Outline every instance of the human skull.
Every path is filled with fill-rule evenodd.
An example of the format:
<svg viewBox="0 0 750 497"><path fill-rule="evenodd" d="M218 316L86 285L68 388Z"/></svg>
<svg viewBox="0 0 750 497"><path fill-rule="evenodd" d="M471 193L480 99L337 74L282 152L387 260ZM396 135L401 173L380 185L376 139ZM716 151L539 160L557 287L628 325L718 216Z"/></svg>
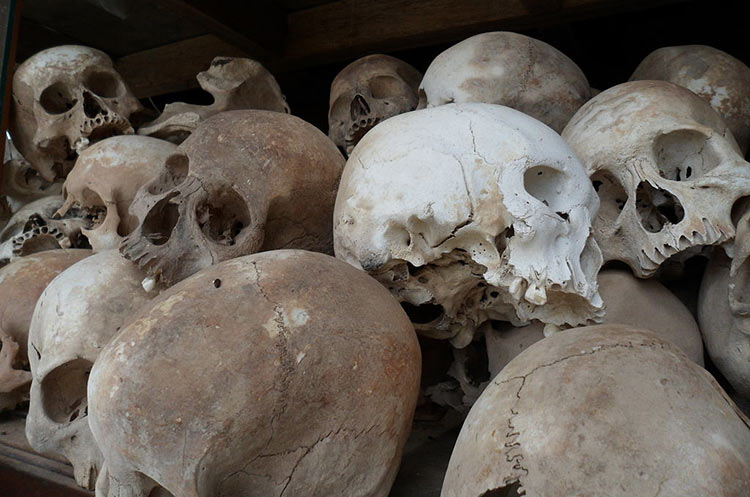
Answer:
<svg viewBox="0 0 750 497"><path fill-rule="evenodd" d="M165 175L141 188L129 211L139 218L139 226L122 241L121 252L147 270L153 278L161 278L168 286L211 264L254 252L279 248L298 248L326 252L332 249L332 215L336 192L344 161L334 144L315 127L291 115L271 111L239 110L217 114L205 121L167 160Z"/></svg>
<svg viewBox="0 0 750 497"><path fill-rule="evenodd" d="M594 234L606 261L617 260L627 263L636 275L642 278L652 276L669 257L700 246L724 244L735 236L730 214L732 206L739 198L750 194L750 166L741 156L737 145L725 123L709 104L689 90L664 81L637 81L618 85L603 92L584 105L564 130L563 136L586 166L600 198L600 208L594 224Z"/></svg>
<svg viewBox="0 0 750 497"><path fill-rule="evenodd" d="M62 181L49 182L40 176L38 172L23 157L14 146L11 140L6 140L5 161L2 166L2 175L0 175L0 193L5 196L12 211L17 211L24 205L39 198L61 194L62 188ZM0 222L0 231L3 226Z"/></svg>
<svg viewBox="0 0 750 497"><path fill-rule="evenodd" d="M676 296L660 283L654 279L645 280L634 277L628 270L607 269L601 271L597 277L599 292L603 300L606 313L602 319L602 324L618 324L653 333L660 338L669 341L678 347L694 362L702 366L704 364L701 332L695 319L687 308ZM524 327L514 327L510 323L492 322L484 324L481 330L485 339L490 374L493 378L515 357L528 347L550 334L550 329L545 330L544 324L536 322Z"/></svg>
<svg viewBox="0 0 750 497"><path fill-rule="evenodd" d="M706 349L712 361L740 397L750 403L750 298L747 297L750 286L750 211L742 216L737 224L737 235L734 246L734 258L730 260L721 250L714 252L705 271L699 295L698 318Z"/></svg>
<svg viewBox="0 0 750 497"><path fill-rule="evenodd" d="M552 46L530 37L510 32L488 32L471 37L457 44L438 55L428 68L420 85L420 95L419 108L438 106L449 103L478 102L504 105L521 111L543 122L559 133L573 115L592 95L586 76L573 61Z"/></svg>
<svg viewBox="0 0 750 497"><path fill-rule="evenodd" d="M247 58L215 57L207 71L200 72L197 77L200 87L213 96L213 103L209 105L196 105L179 102L167 104L161 115L155 120L139 128L138 133L168 140L178 144L185 140L205 119L219 112L241 109L255 109L289 113L290 109L275 78L258 62Z"/></svg>
<svg viewBox="0 0 750 497"><path fill-rule="evenodd" d="M387 287L403 304L419 332L434 338L450 339L460 349L471 341L475 328L488 319L510 320L519 323L534 319L558 325L583 323L598 316L602 307L595 280L602 258L589 230L598 202L584 168L558 134L535 119L507 107L477 103L448 105L401 114L378 125L363 138L351 155L344 170L334 212L334 243L337 257L367 271Z"/></svg>
<svg viewBox="0 0 750 497"><path fill-rule="evenodd" d="M66 45L46 49L29 58L16 69L13 80L13 98L10 125L11 135L18 149L45 180L52 181L57 177L64 177L72 166L76 156L89 144L113 135L134 133L129 119L143 108L115 70L111 59L101 51L84 46Z"/></svg>
<svg viewBox="0 0 750 497"><path fill-rule="evenodd" d="M380 54L374 54L356 60L341 70L332 82L330 93L328 119L329 128L328 135L334 143L349 154L364 134L381 121L416 108L418 101L417 91L422 74L406 62L391 56Z"/></svg>
<svg viewBox="0 0 750 497"><path fill-rule="evenodd" d="M688 45L660 48L648 55L637 67L630 80L665 80L687 88L706 100L724 119L744 154L750 146L750 68L739 60L720 50L705 45Z"/></svg>
<svg viewBox="0 0 750 497"><path fill-rule="evenodd" d="M736 497L750 495L750 423L706 370L689 360L676 346L651 334L616 325L577 328L558 333L536 343L510 362L478 399L462 427L445 476L441 497L520 496L645 496L650 495L681 496L689 495Z"/></svg>
<svg viewBox="0 0 750 497"><path fill-rule="evenodd" d="M88 405L86 391L90 371L100 352L139 307L145 304L155 294L149 294L140 286L143 276L136 266L123 258L117 251L105 251L86 258L66 269L47 286L36 304L29 331L29 358L32 375L29 411L26 423L26 436L31 446L40 453L61 455L68 459L73 466L76 483L92 490L101 464L101 454L91 435L87 420Z"/></svg>
<svg viewBox="0 0 750 497"><path fill-rule="evenodd" d="M226 495L386 496L397 472L401 453L409 432L418 393L421 357L415 334L409 320L389 293L365 274L327 255L295 250L281 250L244 256L212 266L166 290L108 345L93 368L89 384L90 427L104 455L107 478L97 482L97 497L144 496L159 485L175 496L212 497Z"/></svg>
<svg viewBox="0 0 750 497"><path fill-rule="evenodd" d="M63 204L62 196L51 196L39 199L24 206L14 214L0 233L0 264L6 263L15 258L46 250L62 248L89 248L88 240L80 233L82 229L92 223L81 210L75 209L70 209L65 216L59 217L54 215Z"/></svg>
<svg viewBox="0 0 750 497"><path fill-rule="evenodd" d="M74 250L51 250L23 257L0 269L0 337L2 341L0 348L0 410L11 409L28 396L28 385L31 381L31 376L28 370L28 358L27 347L29 328L34 307L40 295L51 280L68 267L91 254L89 250L72 249Z"/></svg>
<svg viewBox="0 0 750 497"><path fill-rule="evenodd" d="M81 232L85 235L94 251L99 251L118 248L123 235L130 233L137 226L137 219L129 215L128 209L138 190L141 186L161 176L167 159L175 150L176 146L166 141L142 136L116 136L101 141L89 147L82 152L66 179L63 189L65 202L57 214L64 216L72 207L88 213L93 223L90 229L83 228Z"/></svg>

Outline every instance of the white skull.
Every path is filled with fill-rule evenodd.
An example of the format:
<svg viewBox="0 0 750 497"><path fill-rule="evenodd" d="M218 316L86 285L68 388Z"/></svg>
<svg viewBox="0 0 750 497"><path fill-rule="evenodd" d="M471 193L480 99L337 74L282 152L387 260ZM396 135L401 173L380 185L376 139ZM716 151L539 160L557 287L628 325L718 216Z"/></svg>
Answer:
<svg viewBox="0 0 750 497"><path fill-rule="evenodd" d="M277 112L254 110L237 110L220 113L206 120L167 160L164 175L141 187L129 211L140 220L137 228L124 239L120 249L124 255L148 270L151 277L159 278L170 285L211 264L258 251L280 248L299 248L317 251L330 251L332 247L332 215L336 192L344 160L334 144L315 127L294 116Z"/></svg>
<svg viewBox="0 0 750 497"><path fill-rule="evenodd" d="M91 220L86 218L83 212L77 209L70 209L65 216L60 217L55 215L58 210L63 204L62 196L51 196L39 199L24 206L12 216L0 233L0 265L16 258L45 250L61 248L90 248L87 240L80 231L91 224Z"/></svg>
<svg viewBox="0 0 750 497"><path fill-rule="evenodd" d="M714 252L705 271L699 295L698 318L706 349L712 361L739 396L750 403L750 299L747 294L750 289L750 212L746 212L737 223L737 236L734 246L734 258L730 260L721 250Z"/></svg>
<svg viewBox="0 0 750 497"><path fill-rule="evenodd" d="M414 110L418 102L417 90L422 74L406 62L391 56L380 54L374 54L359 59L351 63L339 72L332 83L330 93L328 119L329 128L328 135L336 145L344 149L348 155L364 134L381 121L398 114Z"/></svg>
<svg viewBox="0 0 750 497"><path fill-rule="evenodd" d="M91 143L110 136L134 133L129 120L134 113L142 110L141 105L115 70L111 59L101 51L83 46L67 45L44 50L29 58L17 68L14 74L12 116L10 127L12 138L19 151L46 180L52 181L57 177L64 177L73 165L76 155Z"/></svg>
<svg viewBox="0 0 750 497"><path fill-rule="evenodd" d="M47 286L36 304L29 331L29 358L32 375L29 412L26 423L26 435L32 447L39 452L64 456L72 463L76 482L83 487L93 489L102 456L90 433L87 416L88 405L86 393L89 373L100 352L139 307L156 295L148 295L141 286L143 276L136 266L123 258L117 251L106 251L86 258L65 270Z"/></svg>
<svg viewBox="0 0 750 497"><path fill-rule="evenodd" d="M419 108L438 106L449 103L478 102L504 105L521 111L543 122L559 133L573 115L591 96L591 91L586 77L577 65L561 52L546 43L520 34L509 32L488 32L471 37L453 46L437 56L428 68L420 85L420 97Z"/></svg>
<svg viewBox="0 0 750 497"><path fill-rule="evenodd" d="M179 102L167 104L162 114L155 120L139 128L138 133L168 140L175 143L180 143L192 133L202 121L219 112L241 109L255 109L289 113L290 109L275 78L258 62L248 58L215 57L207 71L199 73L197 77L200 86L214 98L210 105L198 105Z"/></svg>
<svg viewBox="0 0 750 497"><path fill-rule="evenodd" d="M689 360L676 346L651 334L616 325L603 325L566 330L539 341L510 362L481 395L464 423L450 459L442 489L441 497L540 496L673 496L740 497L750 495L750 423L706 370Z"/></svg>
<svg viewBox="0 0 750 497"><path fill-rule="evenodd" d="M434 338L452 338L459 348L469 343L476 327L489 318L524 322L534 318L557 325L582 323L599 315L601 306L595 279L602 257L590 233L591 223L598 201L584 168L567 145L552 129L522 113L506 107L484 104L455 104L406 113L379 124L365 136L350 156L343 174L334 212L334 244L336 256L371 273L399 298L420 332Z"/></svg>
<svg viewBox="0 0 750 497"><path fill-rule="evenodd" d="M31 376L28 370L28 357L27 348L29 328L35 305L39 297L49 282L66 268L90 255L92 251L74 249L72 250L51 250L23 257L0 269L0 337L2 341L0 348L0 411L6 408L13 409L17 403L28 397L28 385L31 381Z"/></svg>
<svg viewBox="0 0 750 497"><path fill-rule="evenodd" d="M414 330L398 304L383 287L360 271L327 255L299 250L279 250L240 257L208 267L168 289L141 311L105 349L92 369L89 389L91 430L106 460L97 488L97 497L148 496L154 487L162 487L175 496L213 497L234 496L386 497L397 471L417 400L421 358Z"/></svg>
<svg viewBox="0 0 750 497"><path fill-rule="evenodd" d="M750 193L750 165L743 160L736 143L725 123L709 104L689 90L664 81L637 81L619 85L603 92L584 105L565 128L563 135L586 166L600 198L600 208L594 224L594 234L606 261L619 260L628 264L638 277L649 277L670 257L695 247L723 244L735 236L730 214L733 204L740 198Z"/></svg>
<svg viewBox="0 0 750 497"><path fill-rule="evenodd" d="M92 219L92 228L82 230L94 251L99 251L118 248L122 237L132 231L137 225L137 219L128 214L128 209L138 190L141 186L161 176L166 160L175 151L176 146L166 141L148 137L136 136L116 136L101 141L83 151L65 181L63 192L66 201L57 213L63 216L73 207L86 212Z"/></svg>
<svg viewBox="0 0 750 497"><path fill-rule="evenodd" d="M689 89L706 100L725 120L744 154L750 146L750 68L739 60L720 50L708 46L698 45L688 45L660 48L648 55L637 67L630 80L665 80Z"/></svg>

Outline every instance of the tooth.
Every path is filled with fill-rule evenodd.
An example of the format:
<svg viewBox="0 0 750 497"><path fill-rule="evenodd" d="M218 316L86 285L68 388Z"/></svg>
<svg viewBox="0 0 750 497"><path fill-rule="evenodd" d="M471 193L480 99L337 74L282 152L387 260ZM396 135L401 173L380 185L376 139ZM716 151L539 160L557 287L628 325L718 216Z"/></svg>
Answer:
<svg viewBox="0 0 750 497"><path fill-rule="evenodd" d="M703 221L707 234L706 238L709 243L712 243L716 241L720 238L718 232L709 221L703 218Z"/></svg>
<svg viewBox="0 0 750 497"><path fill-rule="evenodd" d="M561 331L561 328L553 324L550 323L545 325L543 329L543 333L544 337L548 337Z"/></svg>
<svg viewBox="0 0 750 497"><path fill-rule="evenodd" d="M525 300L531 303L538 305L542 305L546 303L547 299L546 292L543 287L539 287L535 284L530 284L527 290L524 295Z"/></svg>
<svg viewBox="0 0 750 497"><path fill-rule="evenodd" d="M155 285L156 281L154 277L150 276L144 278L141 284L142 284L143 289L148 293L152 291L155 287Z"/></svg>
<svg viewBox="0 0 750 497"><path fill-rule="evenodd" d="M524 290L524 286L525 280L521 277L516 277L512 282L509 287L509 292L516 301L520 301L522 297Z"/></svg>

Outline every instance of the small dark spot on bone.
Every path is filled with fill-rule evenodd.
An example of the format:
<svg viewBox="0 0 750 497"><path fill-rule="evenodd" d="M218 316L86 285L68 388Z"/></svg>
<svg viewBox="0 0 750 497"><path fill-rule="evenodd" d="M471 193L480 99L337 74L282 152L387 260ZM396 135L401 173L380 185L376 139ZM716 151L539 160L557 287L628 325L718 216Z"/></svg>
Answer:
<svg viewBox="0 0 750 497"><path fill-rule="evenodd" d="M220 288L222 283L220 279L219 280L218 278L213 280L213 286L216 288Z"/></svg>

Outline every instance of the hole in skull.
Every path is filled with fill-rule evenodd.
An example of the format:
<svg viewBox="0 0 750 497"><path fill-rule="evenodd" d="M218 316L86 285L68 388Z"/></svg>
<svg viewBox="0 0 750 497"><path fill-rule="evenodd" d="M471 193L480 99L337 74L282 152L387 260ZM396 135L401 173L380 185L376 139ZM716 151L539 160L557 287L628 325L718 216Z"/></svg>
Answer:
<svg viewBox="0 0 750 497"><path fill-rule="evenodd" d="M189 171L189 160L186 155L176 154L168 158L165 164L167 172L166 180L170 187L175 187L181 184L187 176Z"/></svg>
<svg viewBox="0 0 750 497"><path fill-rule="evenodd" d="M219 278L213 280L213 286L218 289L219 288L221 287L221 279L217 279Z"/></svg>
<svg viewBox="0 0 750 497"><path fill-rule="evenodd" d="M382 75L372 78L369 83L371 94L375 99L384 99L390 97L398 96L404 93L404 86L401 81L391 76Z"/></svg>
<svg viewBox="0 0 750 497"><path fill-rule="evenodd" d="M425 324L430 323L440 318L443 314L443 309L440 305L427 303L419 305L414 305L407 302L403 302L400 304L412 322L416 324Z"/></svg>
<svg viewBox="0 0 750 497"><path fill-rule="evenodd" d="M594 173L591 177L592 183L600 199L600 208L597 215L600 219L610 223L615 221L624 207L628 199L628 196L621 184L615 177L605 170L601 170Z"/></svg>
<svg viewBox="0 0 750 497"><path fill-rule="evenodd" d="M44 377L41 384L42 404L45 414L53 421L57 423L68 423L87 415L87 401L86 392L88 379L93 363L79 358L57 367Z"/></svg>
<svg viewBox="0 0 750 497"><path fill-rule="evenodd" d="M121 86L119 78L114 74L106 72L93 72L86 76L84 84L88 90L101 97L108 98L112 98L116 97L120 94Z"/></svg>
<svg viewBox="0 0 750 497"><path fill-rule="evenodd" d="M221 245L230 246L234 245L238 236L243 229L250 224L251 219L247 206L242 197L235 191L230 189L216 191L208 201L198 206L196 210L196 217L200 228L206 237Z"/></svg>
<svg viewBox="0 0 750 497"><path fill-rule="evenodd" d="M94 118L100 114L104 112L99 103L93 95L87 91L83 91L83 101L84 99L83 107L85 115L90 118Z"/></svg>
<svg viewBox="0 0 750 497"><path fill-rule="evenodd" d="M668 224L674 225L679 223L684 217L684 209L678 199L666 190L654 187L649 183L642 181L638 186L636 190L636 208L641 219L642 226L648 231L652 233L658 233Z"/></svg>
<svg viewBox="0 0 750 497"><path fill-rule="evenodd" d="M154 245L163 245L168 241L175 226L179 218L179 214L178 205L170 201L180 193L174 192L158 202L154 206L148 213L143 223L142 231L142 235Z"/></svg>
<svg viewBox="0 0 750 497"><path fill-rule="evenodd" d="M107 211L104 202L98 194L89 188L85 188L82 192L82 204L88 207L83 208L83 213L88 221L89 229L93 229L103 223L106 217Z"/></svg>
<svg viewBox="0 0 750 497"><path fill-rule="evenodd" d="M352 121L358 121L361 117L365 117L369 115L371 110L369 105L366 100L361 94L357 94L352 101L350 105L350 117Z"/></svg>
<svg viewBox="0 0 750 497"><path fill-rule="evenodd" d="M66 112L71 109L76 105L77 101L71 94L67 86L61 82L57 82L46 88L40 95L40 104L45 111L50 114L61 114Z"/></svg>
<svg viewBox="0 0 750 497"><path fill-rule="evenodd" d="M692 130L678 130L659 136L654 142L654 152L659 173L665 179L676 181L682 181L694 179L701 176L718 165L720 161L706 136L699 132Z"/></svg>
<svg viewBox="0 0 750 497"><path fill-rule="evenodd" d="M485 382L490 380L489 362L488 361L487 350L484 337L480 339L472 342L462 350L463 363L462 368L465 372L468 380L470 384L476 387Z"/></svg>
<svg viewBox="0 0 750 497"><path fill-rule="evenodd" d="M562 211L566 210L565 202L566 200L563 196L562 188L566 179L566 175L562 172L547 166L540 165L528 169L524 174L524 187L528 193L555 211Z"/></svg>
<svg viewBox="0 0 750 497"><path fill-rule="evenodd" d="M506 486L488 490L480 495L479 497L515 497L519 496L520 484L516 482Z"/></svg>

